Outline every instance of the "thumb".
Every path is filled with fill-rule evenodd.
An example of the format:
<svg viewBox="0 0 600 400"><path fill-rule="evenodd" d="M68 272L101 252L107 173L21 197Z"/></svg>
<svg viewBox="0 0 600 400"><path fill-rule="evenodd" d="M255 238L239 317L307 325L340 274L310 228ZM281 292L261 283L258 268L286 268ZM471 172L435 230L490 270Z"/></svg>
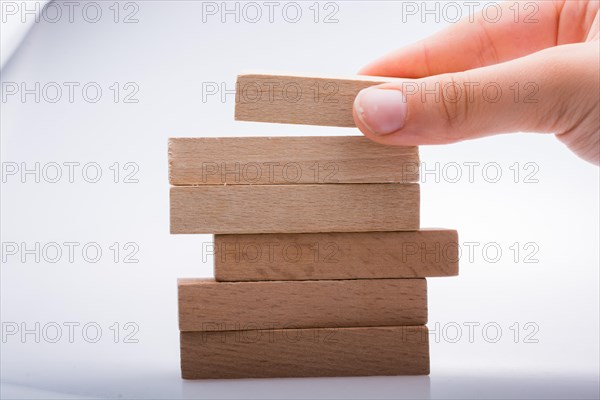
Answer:
<svg viewBox="0 0 600 400"><path fill-rule="evenodd" d="M444 144L500 133L526 131L561 133L570 131L582 116L589 115L597 106L597 96L599 59L597 50L592 50L587 43L553 47L516 60L463 72L439 75L415 80L401 80L364 89L357 96L354 103L354 118L357 125L364 134L376 142L399 145Z"/></svg>

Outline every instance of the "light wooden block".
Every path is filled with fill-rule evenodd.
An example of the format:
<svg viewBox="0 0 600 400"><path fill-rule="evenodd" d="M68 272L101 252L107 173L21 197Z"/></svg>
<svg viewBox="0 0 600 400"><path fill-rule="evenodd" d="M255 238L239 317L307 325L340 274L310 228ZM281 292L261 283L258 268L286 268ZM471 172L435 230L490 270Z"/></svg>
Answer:
<svg viewBox="0 0 600 400"><path fill-rule="evenodd" d="M427 289L425 279L328 280L312 281L226 282L217 282L210 279L180 279L178 283L179 309L179 326L181 331L242 330L269 329L411 325L421 325L427 323Z"/></svg>
<svg viewBox="0 0 600 400"><path fill-rule="evenodd" d="M170 184L175 185L237 184L307 184L330 183L384 183L417 182L419 175L419 159L417 147L384 146L361 136L351 136L339 137L243 137L221 138L173 138L169 140L169 168Z"/></svg>
<svg viewBox="0 0 600 400"><path fill-rule="evenodd" d="M212 332L182 332L180 337L181 341L181 363L182 377L186 379L257 378L296 377L369 376L378 375L429 375L429 357L428 330L426 326L401 326L399 327L374 327L330 328Z"/></svg>
<svg viewBox="0 0 600 400"><path fill-rule="evenodd" d="M352 111L355 98L362 89L375 85L394 81L399 79L368 76L335 77L319 76L303 76L288 74L244 74L238 76L236 88L235 120L314 125L346 127L355 127Z"/></svg>
<svg viewBox="0 0 600 400"><path fill-rule="evenodd" d="M338 232L392 231L419 230L419 185L415 183L401 184L362 184L274 185L174 186L170 188L170 204L171 234L204 234Z"/></svg>
<svg viewBox="0 0 600 400"><path fill-rule="evenodd" d="M327 279L419 278L428 277L453 276L458 274L458 236L456 230L444 229L425 229L417 231L391 232L276 234L214 235L214 246L203 246L203 252L214 252L214 266L216 281L310 280Z"/></svg>

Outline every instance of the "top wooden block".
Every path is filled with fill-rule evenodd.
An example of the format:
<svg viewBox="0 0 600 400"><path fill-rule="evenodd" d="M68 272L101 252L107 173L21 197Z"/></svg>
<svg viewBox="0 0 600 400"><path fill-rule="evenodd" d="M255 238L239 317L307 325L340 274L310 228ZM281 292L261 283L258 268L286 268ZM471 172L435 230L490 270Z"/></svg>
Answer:
<svg viewBox="0 0 600 400"><path fill-rule="evenodd" d="M417 147L384 146L361 136L324 137L242 137L220 138L173 138L169 140L169 176L171 185L262 184L377 183L393 183L416 182L419 176L419 156Z"/></svg>
<svg viewBox="0 0 600 400"><path fill-rule="evenodd" d="M354 99L362 89L372 86L393 81L398 79L368 76L336 77L326 77L265 74L244 74L238 76L236 88L235 120L314 125L346 127L355 127L352 111Z"/></svg>

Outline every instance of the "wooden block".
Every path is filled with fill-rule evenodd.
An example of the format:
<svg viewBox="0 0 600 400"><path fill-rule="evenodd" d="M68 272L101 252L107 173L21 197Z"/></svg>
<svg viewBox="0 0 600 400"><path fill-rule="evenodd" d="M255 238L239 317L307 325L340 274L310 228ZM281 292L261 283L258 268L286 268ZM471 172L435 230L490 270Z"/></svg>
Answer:
<svg viewBox="0 0 600 400"><path fill-rule="evenodd" d="M330 183L393 183L418 181L419 159L417 147L384 146L361 136L351 136L339 137L243 137L221 138L173 138L169 140L169 160L170 182L173 185L236 184L307 184Z"/></svg>
<svg viewBox="0 0 600 400"><path fill-rule="evenodd" d="M425 279L330 280L312 281L228 282L218 282L207 279L180 279L178 283L179 301L179 326L181 331L242 330L269 329L410 325L420 325L427 323L427 291Z"/></svg>
<svg viewBox="0 0 600 400"><path fill-rule="evenodd" d="M352 115L353 103L360 90L371 86L394 81L399 79L368 76L334 77L320 76L306 76L263 74L244 74L238 76L236 87L235 120L315 125L349 127L356 126Z"/></svg>
<svg viewBox="0 0 600 400"><path fill-rule="evenodd" d="M458 275L458 236L456 230L442 229L424 229L419 231L391 232L276 234L215 235L214 246L203 247L203 252L210 251L215 253L215 277L217 281L307 280L332 279L412 278L423 277L450 276Z"/></svg>
<svg viewBox="0 0 600 400"><path fill-rule="evenodd" d="M178 234L275 233L391 231L419 230L419 185L414 183L404 184L361 184L277 185L173 186L170 191L170 205L171 233Z"/></svg>
<svg viewBox="0 0 600 400"><path fill-rule="evenodd" d="M182 377L188 379L305 377L360 376L387 375L429 375L429 357L428 330L426 326L397 326L395 327L371 327L329 328L212 332L182 332L180 337L181 341L181 361Z"/></svg>

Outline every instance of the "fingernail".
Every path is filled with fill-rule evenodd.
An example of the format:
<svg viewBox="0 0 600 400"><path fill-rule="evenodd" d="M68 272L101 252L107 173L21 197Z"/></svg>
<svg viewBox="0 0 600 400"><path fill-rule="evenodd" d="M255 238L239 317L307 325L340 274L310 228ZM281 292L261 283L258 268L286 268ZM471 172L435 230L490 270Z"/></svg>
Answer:
<svg viewBox="0 0 600 400"><path fill-rule="evenodd" d="M404 126L407 113L407 105L405 97L400 90L394 89L367 88L360 91L355 100L355 108L360 121L367 126L370 131L379 135L385 135L396 131L400 129Z"/></svg>

